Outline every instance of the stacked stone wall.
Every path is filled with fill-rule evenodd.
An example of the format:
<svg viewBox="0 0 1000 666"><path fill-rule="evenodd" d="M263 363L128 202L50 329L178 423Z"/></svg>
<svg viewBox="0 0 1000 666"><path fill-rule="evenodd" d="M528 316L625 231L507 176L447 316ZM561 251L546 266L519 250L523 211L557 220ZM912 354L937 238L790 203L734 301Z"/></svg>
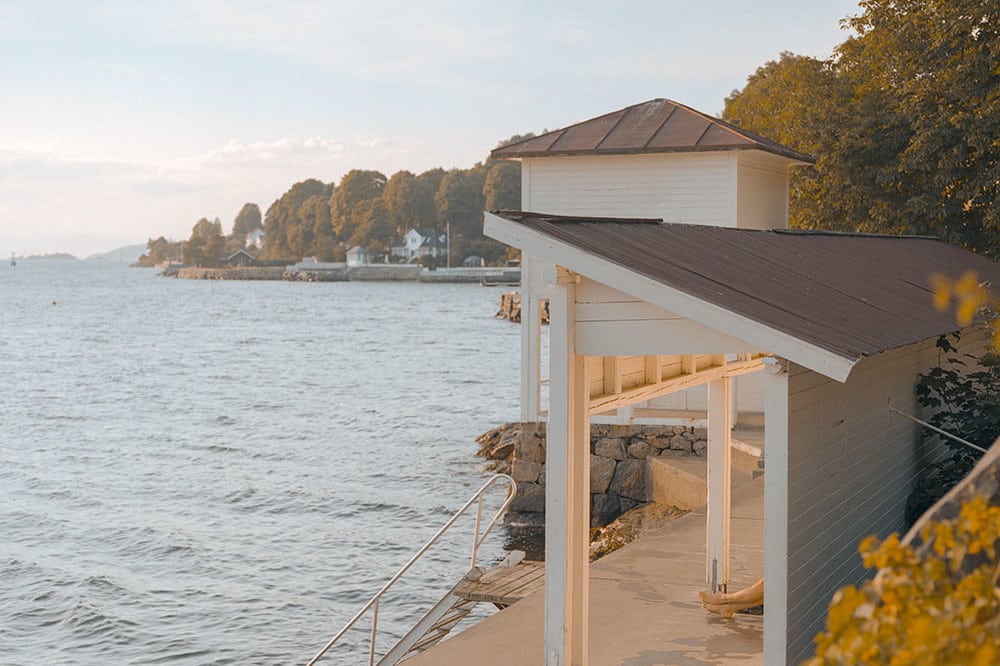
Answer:
<svg viewBox="0 0 1000 666"><path fill-rule="evenodd" d="M591 425L591 454L590 458L591 526L602 527L630 509L650 501L650 458L663 455L681 457L704 456L707 443L706 429L681 426L625 426ZM526 525L544 525L545 495L545 461L546 443L545 424L529 424L511 423L487 432L479 438L480 455L488 459L491 470L508 473L518 482L518 493L510 508L508 522Z"/></svg>

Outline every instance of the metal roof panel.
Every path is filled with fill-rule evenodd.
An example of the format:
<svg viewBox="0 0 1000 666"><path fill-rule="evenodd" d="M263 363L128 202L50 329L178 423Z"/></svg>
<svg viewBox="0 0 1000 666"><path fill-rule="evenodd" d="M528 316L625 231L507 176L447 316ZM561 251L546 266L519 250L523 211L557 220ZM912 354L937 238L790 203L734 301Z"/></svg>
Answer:
<svg viewBox="0 0 1000 666"><path fill-rule="evenodd" d="M504 217L639 274L852 361L957 330L953 312L940 312L932 306L931 274L938 273L957 279L967 270L975 270L981 279L1000 286L1000 263L933 239L916 237L757 230L577 217L559 217L529 213L500 213Z"/></svg>

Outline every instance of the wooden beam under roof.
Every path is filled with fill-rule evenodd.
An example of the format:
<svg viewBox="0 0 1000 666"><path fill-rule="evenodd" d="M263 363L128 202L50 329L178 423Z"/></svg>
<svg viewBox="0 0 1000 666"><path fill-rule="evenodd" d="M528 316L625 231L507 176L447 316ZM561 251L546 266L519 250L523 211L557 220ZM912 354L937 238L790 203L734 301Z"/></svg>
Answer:
<svg viewBox="0 0 1000 666"><path fill-rule="evenodd" d="M590 397L590 413L605 412L704 384L727 376L731 377L762 370L764 366L762 354L758 354L747 360L730 362L720 366L713 366L687 374L682 373L665 378L660 381L629 388L616 393L607 393Z"/></svg>

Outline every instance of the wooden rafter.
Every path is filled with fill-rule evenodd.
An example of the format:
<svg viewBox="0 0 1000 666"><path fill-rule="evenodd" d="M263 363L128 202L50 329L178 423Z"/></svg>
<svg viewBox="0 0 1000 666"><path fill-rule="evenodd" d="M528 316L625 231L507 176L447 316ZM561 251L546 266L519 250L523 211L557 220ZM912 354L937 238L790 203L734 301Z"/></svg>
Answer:
<svg viewBox="0 0 1000 666"><path fill-rule="evenodd" d="M686 374L675 375L656 383L649 383L623 390L617 393L592 396L590 400L590 413L601 413L697 386L725 376L735 376L760 370L764 367L762 356L744 361L735 361L719 366L714 366Z"/></svg>

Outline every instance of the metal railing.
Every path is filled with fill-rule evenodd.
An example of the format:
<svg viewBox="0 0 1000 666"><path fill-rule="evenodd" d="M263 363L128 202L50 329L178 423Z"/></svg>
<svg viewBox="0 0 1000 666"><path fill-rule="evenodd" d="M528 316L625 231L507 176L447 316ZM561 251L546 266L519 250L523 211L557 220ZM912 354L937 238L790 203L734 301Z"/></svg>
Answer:
<svg viewBox="0 0 1000 666"><path fill-rule="evenodd" d="M365 616L368 611L372 609L372 621L369 642L368 666L374 666L380 601L385 594L456 522L472 505L476 503L476 513L471 554L470 568L476 567L479 549L494 526L504 513L516 494L516 483L512 477L506 474L496 474L486 481L473 495L416 553L345 625L306 665L313 666L353 627ZM487 491L496 484L505 481L508 485L507 497L480 534L482 526L483 499Z"/></svg>

